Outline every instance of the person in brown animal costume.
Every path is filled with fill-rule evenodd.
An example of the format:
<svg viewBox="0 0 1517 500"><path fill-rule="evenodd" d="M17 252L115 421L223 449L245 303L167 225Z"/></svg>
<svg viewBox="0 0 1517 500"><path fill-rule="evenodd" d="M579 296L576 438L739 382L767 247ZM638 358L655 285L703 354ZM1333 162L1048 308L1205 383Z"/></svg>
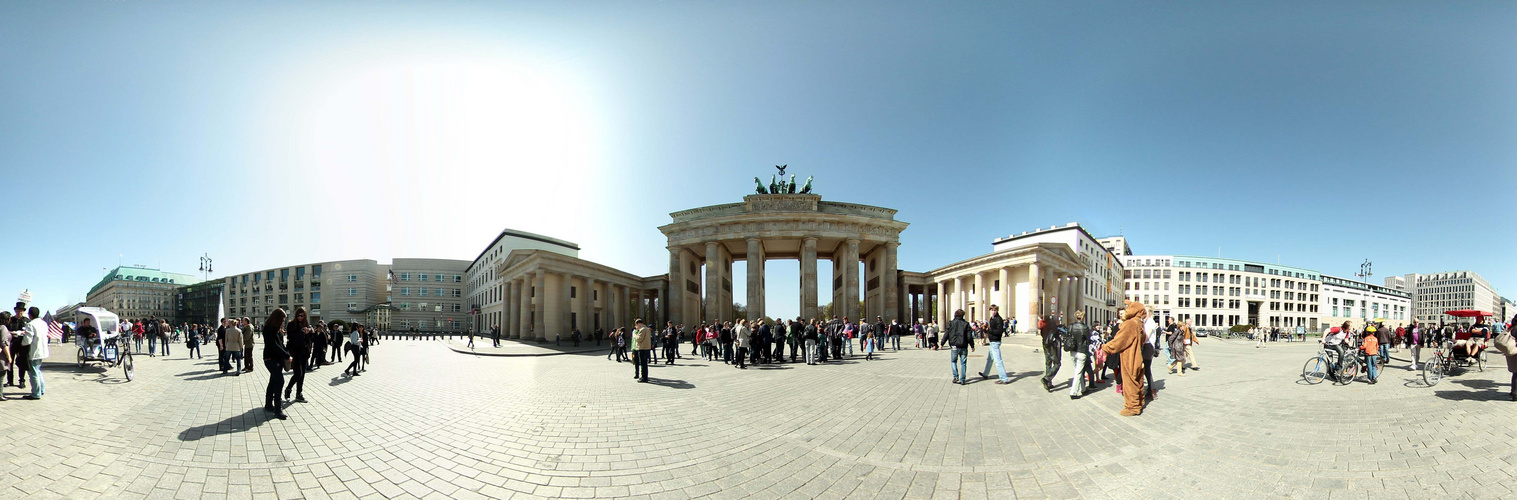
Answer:
<svg viewBox="0 0 1517 500"><path fill-rule="evenodd" d="M1141 303L1134 301L1126 301L1119 330L1112 339L1100 347L1109 355L1118 355L1120 360L1120 381L1123 385L1124 407L1119 414L1125 416L1136 416L1141 414L1143 407L1144 383L1143 376L1144 366L1142 346L1145 340L1143 322L1147 314L1145 307Z"/></svg>

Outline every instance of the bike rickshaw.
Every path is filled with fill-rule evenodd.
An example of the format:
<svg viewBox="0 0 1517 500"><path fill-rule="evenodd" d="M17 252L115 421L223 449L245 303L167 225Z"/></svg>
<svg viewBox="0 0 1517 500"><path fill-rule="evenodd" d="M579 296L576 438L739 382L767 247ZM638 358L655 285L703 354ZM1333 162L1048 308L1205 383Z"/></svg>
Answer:
<svg viewBox="0 0 1517 500"><path fill-rule="evenodd" d="M83 368L92 363L98 363L107 368L122 367L126 380L131 381L134 375L134 365L130 348L131 344L119 330L119 318L113 313L98 307L79 307L76 313L79 325L83 326L87 320L99 333L91 336L75 335L75 342L78 347L77 356L79 367Z"/></svg>
<svg viewBox="0 0 1517 500"><path fill-rule="evenodd" d="M1467 330L1455 332L1454 338L1446 339L1435 349L1433 357L1422 368L1423 380L1427 386L1434 386L1445 376L1449 374L1456 368L1476 367L1479 371L1483 371L1486 364L1487 351L1491 336L1490 328L1488 325L1484 334L1476 334ZM1444 312L1447 315L1464 318L1470 317L1477 318L1493 316L1490 312L1475 310L1453 310Z"/></svg>

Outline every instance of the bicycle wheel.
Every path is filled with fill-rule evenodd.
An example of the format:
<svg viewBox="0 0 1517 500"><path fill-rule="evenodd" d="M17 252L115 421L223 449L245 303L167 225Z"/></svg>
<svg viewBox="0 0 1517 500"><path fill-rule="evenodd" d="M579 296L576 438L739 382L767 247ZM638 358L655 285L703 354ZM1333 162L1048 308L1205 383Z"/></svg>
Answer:
<svg viewBox="0 0 1517 500"><path fill-rule="evenodd" d="M1309 359L1306 363L1303 369L1303 378L1308 384L1313 385L1321 383L1327 376L1330 365L1323 357L1319 356Z"/></svg>
<svg viewBox="0 0 1517 500"><path fill-rule="evenodd" d="M1482 349L1480 353L1476 358L1476 363L1478 370L1483 372L1486 364L1486 350Z"/></svg>
<svg viewBox="0 0 1517 500"><path fill-rule="evenodd" d="M1341 361L1337 376L1338 378L1335 382L1340 385L1346 385L1351 384L1361 371L1359 362L1356 358L1349 356Z"/></svg>
<svg viewBox="0 0 1517 500"><path fill-rule="evenodd" d="M86 368L87 364L85 357L85 349L81 347L78 350L76 355L79 368Z"/></svg>
<svg viewBox="0 0 1517 500"><path fill-rule="evenodd" d="M1443 377L1445 373L1444 361L1440 358L1435 358L1424 365L1422 371L1422 377L1426 385L1430 387L1435 386Z"/></svg>
<svg viewBox="0 0 1517 500"><path fill-rule="evenodd" d="M122 352L120 364L122 365L125 377L128 381L132 381L134 374L134 365L132 355L128 352Z"/></svg>

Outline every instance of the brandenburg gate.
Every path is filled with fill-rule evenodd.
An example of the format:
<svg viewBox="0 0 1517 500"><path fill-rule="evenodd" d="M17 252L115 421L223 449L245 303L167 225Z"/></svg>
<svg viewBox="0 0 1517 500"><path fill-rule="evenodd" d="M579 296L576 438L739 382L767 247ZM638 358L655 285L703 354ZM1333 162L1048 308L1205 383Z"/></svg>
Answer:
<svg viewBox="0 0 1517 500"><path fill-rule="evenodd" d="M668 287L668 315L675 324L692 324L704 320L733 320L732 264L739 259L747 262L747 320L765 317L765 268L769 260L798 260L800 268L800 315L805 319L818 318L817 258L832 260L833 316L856 320L863 316L896 319L900 298L897 256L900 234L909 224L894 219L897 210L866 205L823 201L821 196L809 193L810 183L798 194L793 181L758 189L761 194L747 195L743 202L703 207L671 213L672 223L658 228L668 238L669 264ZM861 276L865 311L859 311Z"/></svg>

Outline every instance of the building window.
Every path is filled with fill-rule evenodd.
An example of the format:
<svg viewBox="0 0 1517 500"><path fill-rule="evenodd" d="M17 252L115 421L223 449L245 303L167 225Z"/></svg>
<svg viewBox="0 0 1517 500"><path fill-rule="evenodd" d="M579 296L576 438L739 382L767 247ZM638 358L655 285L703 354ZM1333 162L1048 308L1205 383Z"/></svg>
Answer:
<svg viewBox="0 0 1517 500"><path fill-rule="evenodd" d="M355 283L359 280L357 280L357 275L355 274L349 274L347 277L347 282L351 283Z"/></svg>
<svg viewBox="0 0 1517 500"><path fill-rule="evenodd" d="M577 287L570 286L570 298L576 298L577 296Z"/></svg>
<svg viewBox="0 0 1517 500"><path fill-rule="evenodd" d="M433 281L440 282L444 282L444 275L442 274L436 274L435 276L435 280Z"/></svg>
<svg viewBox="0 0 1517 500"><path fill-rule="evenodd" d="M424 282L428 281L428 275L424 273L418 273L417 277L417 281Z"/></svg>
<svg viewBox="0 0 1517 500"><path fill-rule="evenodd" d="M408 287L404 287L400 288L400 295L404 297L410 296L410 290L412 290Z"/></svg>
<svg viewBox="0 0 1517 500"><path fill-rule="evenodd" d="M462 281L462 276L457 274L453 275L453 281L456 283L461 283Z"/></svg>
<svg viewBox="0 0 1517 500"><path fill-rule="evenodd" d="M347 294L348 292L348 296L352 297L357 296L357 288L349 288ZM256 300L255 298L255 302L256 304Z"/></svg>
<svg viewBox="0 0 1517 500"><path fill-rule="evenodd" d="M284 305L288 303L288 295L286 294L279 294L278 297L278 302L280 305Z"/></svg>
<svg viewBox="0 0 1517 500"><path fill-rule="evenodd" d="M320 303L321 297L321 292L311 292L311 301L314 305Z"/></svg>
<svg viewBox="0 0 1517 500"><path fill-rule="evenodd" d="M400 273L400 281L410 281L410 273Z"/></svg>

